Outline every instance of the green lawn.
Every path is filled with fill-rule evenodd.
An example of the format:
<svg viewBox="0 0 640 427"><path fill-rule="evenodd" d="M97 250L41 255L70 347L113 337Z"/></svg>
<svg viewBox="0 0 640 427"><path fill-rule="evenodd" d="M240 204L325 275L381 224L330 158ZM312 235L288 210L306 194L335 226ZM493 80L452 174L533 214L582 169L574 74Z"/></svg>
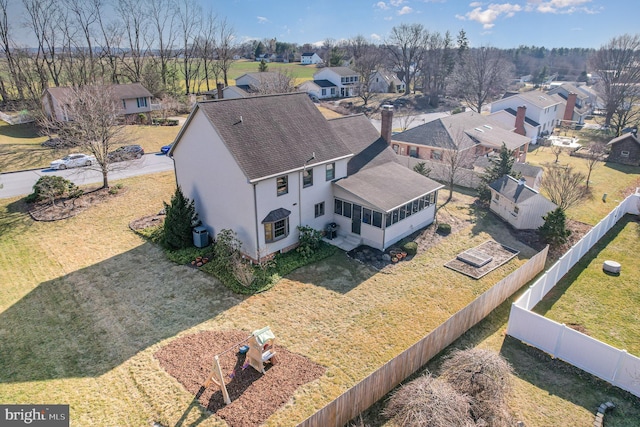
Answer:
<svg viewBox="0 0 640 427"><path fill-rule="evenodd" d="M640 357L640 288L637 281L640 276L640 263L637 258L640 253L640 223L635 216L627 215L620 220L570 271L536 307L534 311L558 322L577 327L583 332L597 339L620 349L625 349L630 353ZM612 276L603 272L602 265L605 260L614 260L620 262L623 267L621 276Z"/></svg>
<svg viewBox="0 0 640 427"><path fill-rule="evenodd" d="M589 224L594 225L607 215L611 210L629 194L630 189L640 186L640 167L628 166L608 162L601 163L593 170L590 181L590 185L592 196L585 199L577 206L568 210L567 214L569 218ZM555 157L551 152L550 147L534 146L527 155L527 162L545 168L554 163ZM587 164L585 159L569 156L567 152L559 156L559 164L573 166L575 170L587 174ZM602 196L607 192L607 202L602 202Z"/></svg>

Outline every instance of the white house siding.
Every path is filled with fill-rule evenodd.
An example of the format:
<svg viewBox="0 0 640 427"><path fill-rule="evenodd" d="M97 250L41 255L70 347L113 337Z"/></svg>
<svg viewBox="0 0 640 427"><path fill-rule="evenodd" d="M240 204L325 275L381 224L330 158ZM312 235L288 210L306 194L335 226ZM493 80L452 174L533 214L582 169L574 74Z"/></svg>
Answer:
<svg viewBox="0 0 640 427"><path fill-rule="evenodd" d="M385 231L385 240L384 247L385 249L407 236L420 229L429 225L434 222L436 202L427 208L415 213L401 221L386 228Z"/></svg>
<svg viewBox="0 0 640 427"><path fill-rule="evenodd" d="M247 182L247 179L207 119L201 111L197 111L181 138L190 140L188 144L177 144L173 153L175 164L189 164L188 168L176 168L177 182L181 187L185 196L195 201L195 207L200 219L213 237L223 229L233 229L243 243L243 249L247 251L256 247L253 186Z"/></svg>
<svg viewBox="0 0 640 427"><path fill-rule="evenodd" d="M317 85L311 81L308 81L303 83L298 87L299 91L308 93L309 94L313 95L319 99L323 98L321 94L321 88ZM330 97L325 95L324 98Z"/></svg>
<svg viewBox="0 0 640 427"><path fill-rule="evenodd" d="M546 132L551 133L553 130L558 120L558 111L563 110L563 104L556 104L543 109L527 102L518 96L513 96L493 102L491 106L491 113L510 108L517 112L518 106L527 105L526 116L540 124L539 133Z"/></svg>
<svg viewBox="0 0 640 427"><path fill-rule="evenodd" d="M515 116L503 110L500 110L490 114L491 119L492 119L503 125L506 128L515 128ZM538 135L541 133L541 127L535 127L530 125L529 123L525 122L524 126L526 135L527 137L531 138L531 143L535 145L537 142Z"/></svg>
<svg viewBox="0 0 640 427"><path fill-rule="evenodd" d="M496 192L492 190L492 198L490 206L491 210L502 218L516 229L522 230L531 229L537 229L545 223L542 217L552 210L556 208L555 204L540 195L534 196L516 205L514 202L501 195L496 202ZM515 215L515 208L517 205L519 212Z"/></svg>
<svg viewBox="0 0 640 427"><path fill-rule="evenodd" d="M124 108L124 114L128 114L147 113L151 111L151 99L148 97L141 97L146 100L146 106L138 107L137 98L131 98L123 100L126 104L126 108Z"/></svg>

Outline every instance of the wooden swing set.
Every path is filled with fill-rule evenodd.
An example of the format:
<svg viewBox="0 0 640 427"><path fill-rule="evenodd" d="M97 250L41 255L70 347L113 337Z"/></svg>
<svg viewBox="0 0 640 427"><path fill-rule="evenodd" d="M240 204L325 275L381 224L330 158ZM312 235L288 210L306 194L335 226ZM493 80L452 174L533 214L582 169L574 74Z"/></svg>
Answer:
<svg viewBox="0 0 640 427"><path fill-rule="evenodd" d="M213 384L217 386L221 390L225 404L230 404L231 400L227 390L219 360L221 356L246 343L248 344L248 349L246 352L247 363L259 372L265 374L264 364L268 362L275 366L276 362L276 353L274 347L275 336L272 332L269 326L255 331L247 338L237 343L220 353L214 356L213 368L203 386L207 388Z"/></svg>

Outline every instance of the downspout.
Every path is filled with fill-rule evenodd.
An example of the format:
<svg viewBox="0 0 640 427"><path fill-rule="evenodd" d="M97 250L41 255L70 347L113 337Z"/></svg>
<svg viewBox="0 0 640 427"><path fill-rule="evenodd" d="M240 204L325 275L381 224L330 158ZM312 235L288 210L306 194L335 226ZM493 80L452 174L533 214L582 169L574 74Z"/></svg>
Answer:
<svg viewBox="0 0 640 427"><path fill-rule="evenodd" d="M256 236L256 254L258 263L260 263L260 252L259 233L258 216L257 204L257 200L256 183L253 184L254 207L255 228Z"/></svg>

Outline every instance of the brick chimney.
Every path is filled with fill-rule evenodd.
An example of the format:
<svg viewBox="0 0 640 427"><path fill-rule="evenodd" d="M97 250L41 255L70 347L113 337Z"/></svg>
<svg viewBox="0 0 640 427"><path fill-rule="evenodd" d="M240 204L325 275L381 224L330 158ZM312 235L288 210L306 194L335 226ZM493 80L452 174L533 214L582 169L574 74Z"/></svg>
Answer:
<svg viewBox="0 0 640 427"><path fill-rule="evenodd" d="M526 106L518 106L517 111L515 122L515 133L525 136L526 136L526 133L524 125L525 122Z"/></svg>
<svg viewBox="0 0 640 427"><path fill-rule="evenodd" d="M569 93L567 100L563 118L564 121L572 121L573 119L573 114L576 103L577 98L577 94L575 93Z"/></svg>
<svg viewBox="0 0 640 427"><path fill-rule="evenodd" d="M223 83L218 83L216 84L217 92L217 99L223 99L224 95L223 93L224 85Z"/></svg>
<svg viewBox="0 0 640 427"><path fill-rule="evenodd" d="M391 143L392 129L393 110L393 106L388 104L382 106L381 121L381 137L389 144Z"/></svg>

